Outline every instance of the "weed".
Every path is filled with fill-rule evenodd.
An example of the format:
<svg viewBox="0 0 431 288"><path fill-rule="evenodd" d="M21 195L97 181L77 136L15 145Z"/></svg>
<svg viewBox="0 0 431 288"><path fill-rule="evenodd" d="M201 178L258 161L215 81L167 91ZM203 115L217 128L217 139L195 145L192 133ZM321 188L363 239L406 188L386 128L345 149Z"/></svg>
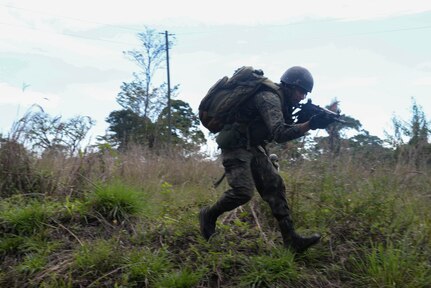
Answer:
<svg viewBox="0 0 431 288"><path fill-rule="evenodd" d="M115 267L123 262L122 257L117 245L111 241L103 240L99 239L92 242L87 243L83 246L79 247L75 253L74 260L75 258L75 266L79 269L83 271L93 271L94 274L99 274L110 271Z"/></svg>
<svg viewBox="0 0 431 288"><path fill-rule="evenodd" d="M187 268L186 268L179 271L165 275L166 276L157 283L156 283L155 287L162 288L184 288L195 287L196 285L202 277L203 271L196 271L194 272Z"/></svg>
<svg viewBox="0 0 431 288"><path fill-rule="evenodd" d="M0 225L3 226L6 231L10 231L19 235L28 235L36 233L43 228L43 224L47 222L50 217L54 215L58 208L58 204L53 202L42 202L35 200L23 201L9 201L5 200L0 203Z"/></svg>
<svg viewBox="0 0 431 288"><path fill-rule="evenodd" d="M147 208L147 205L144 193L134 188L119 182L115 182L110 184L105 184L99 187L92 193L88 197L88 202L90 209L108 219L111 220L121 221L126 220L133 216L137 216Z"/></svg>
<svg viewBox="0 0 431 288"><path fill-rule="evenodd" d="M259 255L251 257L248 262L243 268L242 276L239 277L240 286L245 287L281 287L290 285L299 279L300 274L297 265L294 260L294 254L287 250L282 248L274 249L272 255Z"/></svg>
<svg viewBox="0 0 431 288"><path fill-rule="evenodd" d="M372 245L370 252L367 248L363 250L363 256L359 255L352 259L354 268L353 277L361 285L365 284L369 287L424 287L431 282L431 268L427 265L425 260L420 261L420 257L410 250L410 246L407 250L403 250L389 243L386 246L382 244Z"/></svg>
<svg viewBox="0 0 431 288"><path fill-rule="evenodd" d="M129 283L133 283L135 285L144 284L152 286L158 281L160 277L169 273L172 268L172 264L170 263L169 256L166 250L162 250L152 251L148 249L144 249L140 250L133 250L126 254L125 261L126 268L125 271Z"/></svg>
<svg viewBox="0 0 431 288"><path fill-rule="evenodd" d="M10 235L12 236L7 236L0 238L0 255L4 255L10 253L18 253L20 249L25 241L25 238L21 236L15 235Z"/></svg>
<svg viewBox="0 0 431 288"><path fill-rule="evenodd" d="M16 268L16 270L20 273L29 274L33 274L37 272L42 270L47 263L47 257L48 256L43 253L30 253L25 256L23 262L19 264Z"/></svg>

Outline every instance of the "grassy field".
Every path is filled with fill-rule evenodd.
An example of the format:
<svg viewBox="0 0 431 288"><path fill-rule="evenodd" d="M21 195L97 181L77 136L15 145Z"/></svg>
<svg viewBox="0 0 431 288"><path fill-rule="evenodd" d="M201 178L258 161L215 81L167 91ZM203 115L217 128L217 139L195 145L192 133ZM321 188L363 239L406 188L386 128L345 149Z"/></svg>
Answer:
<svg viewBox="0 0 431 288"><path fill-rule="evenodd" d="M323 236L322 242L301 255L296 255L283 248L280 233L269 209L257 194L250 203L223 215L219 220L216 234L208 243L200 236L197 217L200 207L214 202L227 187L225 182L217 189L212 188L212 183L224 173L220 163L195 157L187 158L173 154L162 156L151 155L137 148L123 154L110 150L69 159L55 153L34 158L14 143L2 147L0 155L1 166L0 231L0 287L431 287L431 176L429 171L421 171L375 163L364 163L346 156L335 159L322 158L293 165L282 161L281 173L286 182L288 199L298 231L303 234L319 231Z"/></svg>

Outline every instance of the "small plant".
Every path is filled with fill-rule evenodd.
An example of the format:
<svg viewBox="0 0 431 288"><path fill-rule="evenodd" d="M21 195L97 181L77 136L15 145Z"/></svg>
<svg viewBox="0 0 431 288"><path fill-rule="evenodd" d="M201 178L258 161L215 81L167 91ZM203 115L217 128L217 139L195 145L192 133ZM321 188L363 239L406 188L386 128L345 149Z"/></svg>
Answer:
<svg viewBox="0 0 431 288"><path fill-rule="evenodd" d="M172 269L172 265L169 260L169 256L166 250L158 250L153 252L148 249L144 249L139 251L133 250L126 256L125 263L127 267L126 272L128 280L129 281L135 284L146 283L150 285L154 285L162 276L168 274L171 269Z"/></svg>
<svg viewBox="0 0 431 288"><path fill-rule="evenodd" d="M20 249L21 245L25 242L25 238L21 237L23 236L12 235L12 236L1 237L0 240L0 255L4 255L9 253L18 252Z"/></svg>
<svg viewBox="0 0 431 288"><path fill-rule="evenodd" d="M32 274L41 271L47 263L47 256L42 253L30 253L24 257L24 261L17 266L16 270L21 273L28 274Z"/></svg>
<svg viewBox="0 0 431 288"><path fill-rule="evenodd" d="M281 287L288 286L298 280L300 275L296 264L294 260L294 254L283 248L274 249L274 255L260 255L251 257L249 261L245 267L241 277L239 277L240 283L242 287L278 287L274 284L278 283Z"/></svg>
<svg viewBox="0 0 431 288"><path fill-rule="evenodd" d="M115 267L123 262L122 258L117 246L110 241L102 240L100 239L93 242L86 244L78 249L75 253L75 263L76 267L84 271L91 271L97 274L106 272L111 270Z"/></svg>
<svg viewBox="0 0 431 288"><path fill-rule="evenodd" d="M78 199L70 200L70 196L66 196L64 203L62 204L63 210L63 217L73 217L76 215L80 216L85 214L86 210L86 207L84 203Z"/></svg>
<svg viewBox="0 0 431 288"><path fill-rule="evenodd" d="M30 200L27 204L23 199L20 201L3 201L0 205L0 223L6 230L10 230L14 233L21 235L26 235L33 234L42 229L44 223L46 223L51 216L56 212L57 206L55 203L47 202L43 203L35 200Z"/></svg>
<svg viewBox="0 0 431 288"><path fill-rule="evenodd" d="M155 287L162 288L168 287L173 288L184 288L195 287L198 283L202 277L202 273L203 272L199 271L194 272L187 268L184 269L174 273L168 274L166 274L164 278L159 282L157 283Z"/></svg>
<svg viewBox="0 0 431 288"><path fill-rule="evenodd" d="M132 216L137 216L146 209L145 194L141 191L118 182L110 184L107 184L99 187L91 194L89 196L89 205L94 211L99 213L103 216L110 220L122 221L128 219Z"/></svg>
<svg viewBox="0 0 431 288"><path fill-rule="evenodd" d="M385 246L383 244L373 245L370 252L361 257L354 258L353 263L356 273L353 273L353 278L357 279L358 284L364 284L370 287L425 287L427 283L431 283L431 268L428 266L412 253L395 247L391 242ZM409 250L414 248L409 247Z"/></svg>

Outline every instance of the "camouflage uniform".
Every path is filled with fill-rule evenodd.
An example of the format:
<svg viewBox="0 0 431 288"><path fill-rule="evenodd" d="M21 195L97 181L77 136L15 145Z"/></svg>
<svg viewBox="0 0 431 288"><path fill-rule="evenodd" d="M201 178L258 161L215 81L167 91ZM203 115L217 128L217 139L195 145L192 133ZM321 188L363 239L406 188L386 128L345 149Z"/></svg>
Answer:
<svg viewBox="0 0 431 288"><path fill-rule="evenodd" d="M232 210L246 203L252 198L255 186L263 200L268 203L274 216L278 222L285 246L292 249L296 252L302 252L319 241L320 235L314 235L310 237L302 237L296 233L291 219L288 205L285 195L285 186L283 180L269 158L265 149L265 144L271 141L282 143L302 136L301 132L298 127L293 124L292 117L293 106L286 103L288 97L281 98L276 93L268 91L260 91L238 111L235 124L226 126L218 135L217 142L222 150L222 158L226 177L230 187L214 205L202 208L199 214L201 233L207 240L215 233L216 221L218 217L225 212Z"/></svg>
<svg viewBox="0 0 431 288"><path fill-rule="evenodd" d="M254 96L238 113L237 120L239 124L243 123L240 140L236 142L239 147L232 143L233 148L227 147L221 143L223 164L227 180L231 188L227 190L215 205L220 214L233 209L248 202L253 195L255 186L262 199L271 207L274 217L278 220L289 217L289 210L285 195L285 186L281 177L266 153L265 144L271 141L282 143L303 136L295 125L287 124L292 123L291 112L293 108L282 104L285 100L281 99L277 94L267 91L262 91ZM222 130L217 138L222 139L231 132Z"/></svg>

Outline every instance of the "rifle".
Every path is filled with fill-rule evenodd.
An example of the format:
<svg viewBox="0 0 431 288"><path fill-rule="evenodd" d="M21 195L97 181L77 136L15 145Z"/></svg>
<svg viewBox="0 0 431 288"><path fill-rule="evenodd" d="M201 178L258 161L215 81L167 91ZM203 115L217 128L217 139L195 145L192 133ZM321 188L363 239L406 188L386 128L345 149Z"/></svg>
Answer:
<svg viewBox="0 0 431 288"><path fill-rule="evenodd" d="M302 123L306 122L313 116L319 114L324 113L326 117L327 117L335 122L343 123L343 124L347 123L345 121L341 119L341 116L339 112L335 112L325 108L319 106L312 103L311 99L307 99L309 100L304 104L299 104L299 108L300 110L292 115L296 119L296 123Z"/></svg>

